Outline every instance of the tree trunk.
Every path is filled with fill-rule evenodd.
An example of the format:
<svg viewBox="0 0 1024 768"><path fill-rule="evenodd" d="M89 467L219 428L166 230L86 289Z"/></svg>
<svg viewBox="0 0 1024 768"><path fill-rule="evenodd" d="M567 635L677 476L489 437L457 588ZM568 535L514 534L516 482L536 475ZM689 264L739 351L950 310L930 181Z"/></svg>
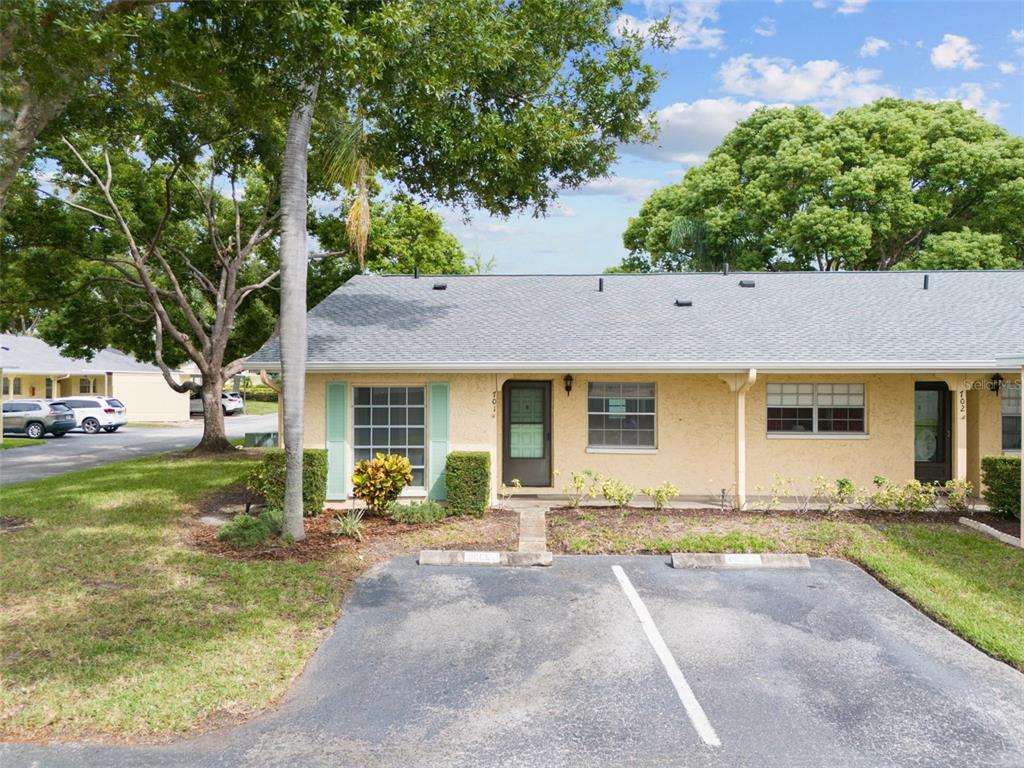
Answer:
<svg viewBox="0 0 1024 768"><path fill-rule="evenodd" d="M304 418L304 391L307 343L306 313L307 237L306 223L307 207L307 161L310 130L317 89L314 85L306 90L307 100L296 108L290 118L281 174L280 281L281 296L279 326L283 392L284 440L286 467L283 532L296 540L304 539L302 472L303 468Z"/></svg>
<svg viewBox="0 0 1024 768"><path fill-rule="evenodd" d="M69 100L67 95L47 101L39 98L34 94L29 92L26 85L25 102L19 111L3 143L3 152L0 152L0 212L4 209L9 191L21 167L25 162L36 138L66 107Z"/></svg>
<svg viewBox="0 0 1024 768"><path fill-rule="evenodd" d="M203 403L204 421L204 430L202 439L191 452L201 454L234 451L234 448L226 437L223 406L222 401L223 383L219 376L204 376L201 393Z"/></svg>

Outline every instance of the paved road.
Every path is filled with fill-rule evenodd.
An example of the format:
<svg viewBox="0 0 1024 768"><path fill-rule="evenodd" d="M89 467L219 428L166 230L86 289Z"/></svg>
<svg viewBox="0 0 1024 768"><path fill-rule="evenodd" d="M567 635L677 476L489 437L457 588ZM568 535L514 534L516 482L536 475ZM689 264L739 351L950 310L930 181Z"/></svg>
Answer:
<svg viewBox="0 0 1024 768"><path fill-rule="evenodd" d="M299 768L306 766L589 766L706 766L714 768L927 768L1024 765L1024 675L986 656L932 622L850 563L819 559L806 571L673 571L661 557L559 557L550 569L422 568L408 558L397 559L360 579L332 636L326 640L278 710L233 730L163 747L0 746L0 765L20 767L251 766ZM612 566L621 566L722 745L713 747L702 741Z"/></svg>
<svg viewBox="0 0 1024 768"><path fill-rule="evenodd" d="M0 451L0 486L56 475L72 470L89 468L113 462L167 451L189 449L197 444L202 435L203 425L201 420L195 420L187 426L144 427L125 426L113 434L102 432L93 436L74 431L61 438L46 436L45 444ZM239 437L248 432L277 431L277 415L271 414L258 416L232 416L224 418L228 437Z"/></svg>

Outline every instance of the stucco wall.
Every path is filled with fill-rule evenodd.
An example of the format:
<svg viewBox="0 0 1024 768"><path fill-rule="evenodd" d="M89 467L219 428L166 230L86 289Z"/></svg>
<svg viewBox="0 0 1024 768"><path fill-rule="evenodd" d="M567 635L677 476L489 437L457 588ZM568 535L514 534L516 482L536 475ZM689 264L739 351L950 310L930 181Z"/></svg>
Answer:
<svg viewBox="0 0 1024 768"><path fill-rule="evenodd" d="M9 394L3 395L3 399L47 398L45 383L48 377L53 382L52 393L53 398L65 397L80 394L86 394L80 392L80 378L87 378L90 382L90 389L95 389L87 394L104 395L105 387L105 378L103 374L85 376L75 375L54 374L50 376L31 374L16 374L12 371L5 371L3 376L9 380ZM21 380L21 391L18 395L13 394L14 382L15 377Z"/></svg>
<svg viewBox="0 0 1024 768"><path fill-rule="evenodd" d="M492 453L492 488L496 488L501 478L500 445L503 382L512 379L552 381L552 466L560 472L552 487L523 489L523 493L559 493L573 470L588 469L624 480L638 488L671 480L686 496L717 497L723 488L731 493L734 483L734 395L722 379L714 375L575 375L571 394L564 392L563 371L546 374L311 374L307 377L306 446L325 447L325 383L344 380L351 385L425 385L432 381L449 381L451 403L450 450L484 450ZM914 477L914 382L944 380L953 388L962 384L963 378L948 373L913 375L870 375L760 376L747 395L747 493L756 497L756 485L768 489L777 475L809 490L817 474L832 480L845 476L860 486L870 486L876 474L901 482ZM766 432L766 386L768 382L865 383L867 437L769 437ZM657 450L644 453L587 452L587 384L592 381L653 381L656 385ZM998 448L1000 437L998 398L984 392L968 394L967 448L969 480L976 473L980 455Z"/></svg>
<svg viewBox="0 0 1024 768"><path fill-rule="evenodd" d="M140 421L173 422L189 420L189 397L187 393L177 393L169 387L160 373L112 373L111 378L111 395L125 404L129 421Z"/></svg>
<svg viewBox="0 0 1024 768"><path fill-rule="evenodd" d="M968 392L968 467L967 477L976 489L981 489L981 471L980 467L981 457L1002 454L1001 399L999 394L986 389L973 389Z"/></svg>

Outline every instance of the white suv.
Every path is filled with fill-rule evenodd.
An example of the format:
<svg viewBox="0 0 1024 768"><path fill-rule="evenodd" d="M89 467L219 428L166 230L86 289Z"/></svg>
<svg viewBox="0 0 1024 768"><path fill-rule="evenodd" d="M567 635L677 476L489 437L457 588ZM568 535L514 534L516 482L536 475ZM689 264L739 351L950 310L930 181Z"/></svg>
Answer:
<svg viewBox="0 0 1024 768"><path fill-rule="evenodd" d="M98 396L75 396L51 401L55 403L60 403L72 409L76 419L76 427L81 429L88 434L95 434L102 429L109 433L115 432L119 427L127 423L126 409L122 402L114 398Z"/></svg>

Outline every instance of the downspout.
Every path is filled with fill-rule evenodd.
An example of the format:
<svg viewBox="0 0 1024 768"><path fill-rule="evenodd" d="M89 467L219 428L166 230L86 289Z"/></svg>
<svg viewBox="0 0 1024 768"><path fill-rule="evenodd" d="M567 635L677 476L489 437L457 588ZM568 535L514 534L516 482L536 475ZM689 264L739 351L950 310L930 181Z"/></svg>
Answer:
<svg viewBox="0 0 1024 768"><path fill-rule="evenodd" d="M746 394L756 382L758 371L754 368L750 368L747 372L746 377L736 376L727 382L736 395L735 402L735 434L734 438L735 452L735 497L737 509L742 510L746 508L747 501L746 494L746 414L745 404Z"/></svg>

